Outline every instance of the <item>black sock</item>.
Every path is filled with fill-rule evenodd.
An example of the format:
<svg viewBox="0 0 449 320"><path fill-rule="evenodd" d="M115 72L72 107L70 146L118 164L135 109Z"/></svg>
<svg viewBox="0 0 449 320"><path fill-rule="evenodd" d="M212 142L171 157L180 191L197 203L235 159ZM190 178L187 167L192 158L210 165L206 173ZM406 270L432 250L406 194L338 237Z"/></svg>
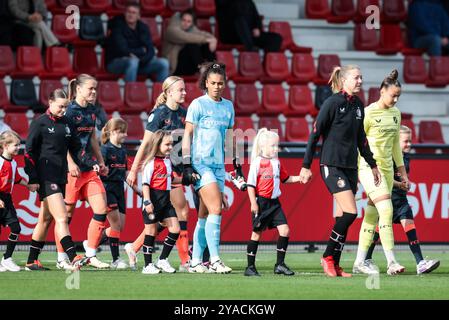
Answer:
<svg viewBox="0 0 449 320"><path fill-rule="evenodd" d="M17 243L19 236L21 232L20 224L17 221L9 225L10 230L10 234L8 238L7 246L6 251L4 255L4 259L7 259L11 257L13 253Z"/></svg>
<svg viewBox="0 0 449 320"><path fill-rule="evenodd" d="M366 258L365 258L366 260L371 259L372 259L372 255L375 247L380 237L378 232L376 231L374 234L372 242L367 252Z"/></svg>
<svg viewBox="0 0 449 320"><path fill-rule="evenodd" d="M287 249L289 237L287 237L279 236L277 244L277 263L275 264L279 264L284 263L285 256Z"/></svg>
<svg viewBox="0 0 449 320"><path fill-rule="evenodd" d="M209 262L210 258L210 253L207 245L203 252L203 263L205 263Z"/></svg>
<svg viewBox="0 0 449 320"><path fill-rule="evenodd" d="M109 238L106 234L106 229L103 229L102 234L102 238L100 239L99 246L105 244L109 239Z"/></svg>
<svg viewBox="0 0 449 320"><path fill-rule="evenodd" d="M76 256L76 248L71 236L69 235L67 235L60 240L61 245L68 256L70 261L72 262Z"/></svg>
<svg viewBox="0 0 449 320"><path fill-rule="evenodd" d="M161 224L159 222L157 228L157 233L160 234L165 228L166 227Z"/></svg>
<svg viewBox="0 0 449 320"><path fill-rule="evenodd" d="M41 251L45 244L45 241L38 241L32 240L31 242L29 255L28 257L27 264L34 263L35 260L38 260L38 257Z"/></svg>
<svg viewBox="0 0 449 320"><path fill-rule="evenodd" d="M336 220L336 222L331 233L331 235L328 241L326 249L323 255L324 258L329 256L333 256L339 260L341 255L341 251L343 250L346 234L350 226L356 218L357 214L343 212L343 216ZM337 251L340 251L337 255Z"/></svg>
<svg viewBox="0 0 449 320"><path fill-rule="evenodd" d="M180 226L180 230L182 231L186 231L187 229L187 221L179 221Z"/></svg>
<svg viewBox="0 0 449 320"><path fill-rule="evenodd" d="M154 246L155 237L150 235L145 235L143 247L142 246L144 257L145 263L145 267L146 266L153 262L152 261L153 248Z"/></svg>
<svg viewBox="0 0 449 320"><path fill-rule="evenodd" d="M119 257L119 238L111 237L109 237L109 242L112 258L113 261L116 261Z"/></svg>
<svg viewBox="0 0 449 320"><path fill-rule="evenodd" d="M255 266L255 262L258 246L259 242L258 241L250 240L250 241L247 246L247 256L248 266Z"/></svg>
<svg viewBox="0 0 449 320"><path fill-rule="evenodd" d="M416 229L414 228L406 232L407 237L409 242L409 246L415 258L417 265L422 259L423 261L423 258L418 238L417 237Z"/></svg>
<svg viewBox="0 0 449 320"><path fill-rule="evenodd" d="M165 239L163 249L159 259L166 259L169 255L179 236L179 233L168 233L167 237Z"/></svg>

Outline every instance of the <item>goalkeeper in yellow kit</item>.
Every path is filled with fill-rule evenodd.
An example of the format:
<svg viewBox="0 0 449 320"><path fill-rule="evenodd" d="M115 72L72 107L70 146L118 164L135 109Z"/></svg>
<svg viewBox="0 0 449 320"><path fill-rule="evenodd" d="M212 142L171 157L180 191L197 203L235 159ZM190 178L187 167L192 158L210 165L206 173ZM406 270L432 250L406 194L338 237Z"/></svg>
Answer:
<svg viewBox="0 0 449 320"><path fill-rule="evenodd" d="M401 113L395 105L401 93L401 83L397 80L398 76L397 70L393 70L389 76L382 82L380 89L380 99L365 108L364 126L368 142L382 176L381 184L377 186L373 183L373 177L371 169L363 158L359 156L359 179L363 186L368 197L368 203L359 235L359 243L356 260L353 269L353 273L362 273L369 274L378 273L378 269L372 268L365 263L366 254L371 244L377 224L379 224L379 232L388 267L387 274L392 275L404 272L405 268L396 261L393 250L394 244L394 239L392 226L393 208L391 199L394 177L394 162L402 178L402 183L406 189L410 187L399 142L399 136L401 121Z"/></svg>

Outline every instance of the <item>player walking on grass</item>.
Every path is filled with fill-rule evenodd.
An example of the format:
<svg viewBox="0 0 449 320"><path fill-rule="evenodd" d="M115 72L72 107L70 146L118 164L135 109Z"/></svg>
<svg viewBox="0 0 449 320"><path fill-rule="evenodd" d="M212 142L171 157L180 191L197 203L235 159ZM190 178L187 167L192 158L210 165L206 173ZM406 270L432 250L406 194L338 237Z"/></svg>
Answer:
<svg viewBox="0 0 449 320"><path fill-rule="evenodd" d="M75 158L70 154L67 155L68 165L68 180L65 201L69 215L69 223L73 215L77 200L87 200L94 213L89 225L87 232L87 239L83 243L90 265L100 269L109 268L109 264L100 261L96 256L96 250L100 242L106 222L107 214L107 208L106 193L99 175L108 175L108 169L105 165L96 136L95 130L96 122L95 108L97 82L95 78L86 74L81 74L69 82L69 104L65 115L74 123L75 129L75 133L79 138L81 142L83 150L83 158ZM64 261L66 258L59 245L58 248L58 261ZM92 168L90 161L95 160L95 164ZM59 239L56 237L57 245Z"/></svg>
<svg viewBox="0 0 449 320"><path fill-rule="evenodd" d="M400 223L402 226L407 236L409 242L409 246L415 258L417 266L417 274L429 273L438 268L440 264L440 260L434 260L424 259L421 250L415 226L412 210L407 199L407 194L408 188L401 178L400 174L395 164L395 167L392 196L393 210L393 223ZM399 141L403 156L404 164L407 174L409 174L410 166L410 159L409 154L411 149L412 135L410 128L402 125L400 131ZM379 239L379 234L376 230L365 260L365 265L374 270L378 269L372 259L372 254L377 242Z"/></svg>
<svg viewBox="0 0 449 320"><path fill-rule="evenodd" d="M365 265L366 254L372 242L376 226L378 223L380 236L387 261L387 274L392 275L401 273L406 269L396 261L394 253L394 238L392 226L393 216L393 205L391 199L394 177L394 163L396 164L403 188L408 190L410 186L405 168L399 140L399 133L401 121L401 114L396 105L401 93L401 85L398 79L398 70L393 70L389 76L384 79L380 87L380 99L369 106L365 109L365 117L363 123L367 138L377 164L382 176L381 183L377 185L373 183L373 175L370 169L370 165L363 159L359 158L359 178L368 197L368 202L359 235L359 243L356 259L353 268L353 273L365 273L369 274L378 273L378 270L371 269Z"/></svg>
<svg viewBox="0 0 449 320"><path fill-rule="evenodd" d="M248 265L244 273L245 276L260 276L255 266L255 260L260 238L263 231L267 229L277 228L279 233L277 245L277 261L274 267L274 274L295 275L284 262L287 249L290 231L287 221L279 200L281 194L280 187L280 183L295 183L300 182L300 176L289 176L278 159L277 155L278 151L279 137L277 133L261 128L254 140L251 158L251 164L247 182L248 188L248 193L251 205L253 231L247 247L247 253Z"/></svg>
<svg viewBox="0 0 449 320"><path fill-rule="evenodd" d="M151 142L151 148L144 168L142 181L143 185L142 189L143 197L143 218L145 226L145 235L143 247L143 252L145 261L145 265L142 271L143 274L156 274L162 271L168 273L175 273L176 270L172 267L167 259L179 236L180 228L175 209L170 200L170 193L172 182L176 184L181 182L181 178L177 177L173 177L172 165L170 159L170 153L173 148L173 139L170 131L162 130L158 130L152 135ZM157 229L158 222L162 222L167 226L169 233L165 239L162 251L156 264L152 263L152 256Z"/></svg>
<svg viewBox="0 0 449 320"><path fill-rule="evenodd" d="M93 166L95 162L89 159L84 159L81 143L75 132L74 126L64 114L68 103L67 94L61 89L57 89L49 96L49 107L45 113L31 123L28 137L26 141L25 170L29 176L30 190L38 192L41 203L38 222L34 229L26 269L30 270L46 270L37 259L44 245L50 223L55 220L55 242L62 247L67 258L60 267L69 270L75 270L88 261L84 256L77 256L75 247L69 230L68 215L64 201L64 197L67 179L67 156L68 152L76 158L82 158L87 165Z"/></svg>
<svg viewBox="0 0 449 320"><path fill-rule="evenodd" d="M185 126L186 111L181 105L185 100L186 93L184 80L176 76L169 76L163 83L162 87L163 91L159 96L153 109L149 116L144 137L135 157L132 167L128 175L127 180L128 184L132 186L136 183L137 175L141 168L146 155L151 147L150 141L154 132L161 129L172 131L172 136L175 136L174 153L171 158L173 165L174 175L178 177L182 175L183 168L181 160L181 144L182 132ZM171 201L176 211L180 226L180 234L177 243L178 252L181 263L179 267L179 271L187 271L189 259L188 249L189 239L187 228L187 224L189 209L185 196L183 188L181 184L173 184L170 194ZM136 254L141 248L144 241L145 231L133 242L125 245L125 249L128 254L130 266L134 268L136 261ZM157 226L161 230L162 226Z"/></svg>
<svg viewBox="0 0 449 320"><path fill-rule="evenodd" d="M21 231L20 225L12 199L13 185L19 183L27 187L31 191L36 191L32 186L28 185L26 181L22 178L18 172L17 162L13 159L18 153L20 148L21 142L20 138L16 132L8 130L0 134L0 149L2 153L0 159L0 226L9 227L10 231L6 247L6 251L3 256L0 262L0 272L9 271L15 272L20 271L20 267L16 264L12 258L13 253Z"/></svg>
<svg viewBox="0 0 449 320"><path fill-rule="evenodd" d="M307 146L300 175L302 184L309 182L313 174L310 169L320 135L324 139L321 151L320 168L321 175L329 191L334 197L339 207L343 213L341 217L337 217L321 262L325 274L331 277L341 276L350 277L351 275L344 272L340 265L340 259L349 227L357 217L357 211L355 197L358 181L357 166L358 150L373 172L371 178L376 186L382 181L367 140L363 126L364 112L364 107L361 101L355 94L359 92L362 84L362 75L358 66L349 65L341 67L335 67L330 80L334 94L325 101L321 108L313 127Z"/></svg>
<svg viewBox="0 0 449 320"><path fill-rule="evenodd" d="M225 155L225 138L234 125L234 109L231 101L221 97L225 86L226 80L225 65L217 63L207 63L202 66L203 71L200 80L200 87L206 94L193 100L188 109L182 147L183 161L184 165L183 180L184 185L193 183L200 197L200 203L197 223L194 234L192 259L189 272L203 273L207 271L214 273L228 273L233 270L224 264L219 256L220 229L222 217L222 208L228 210L228 203L224 195L225 171L224 161ZM202 263L202 257L206 244L209 248L211 263L208 270ZM240 167L238 163L234 161L235 165Z"/></svg>

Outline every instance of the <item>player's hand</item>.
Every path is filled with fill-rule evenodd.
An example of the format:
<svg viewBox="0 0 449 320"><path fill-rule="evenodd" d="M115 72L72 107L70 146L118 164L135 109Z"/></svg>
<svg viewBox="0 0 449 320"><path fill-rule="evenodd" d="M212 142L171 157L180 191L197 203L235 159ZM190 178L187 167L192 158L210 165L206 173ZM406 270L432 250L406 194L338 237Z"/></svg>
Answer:
<svg viewBox="0 0 449 320"><path fill-rule="evenodd" d="M229 211L229 205L226 195L223 195L222 200L222 208L227 211L228 209Z"/></svg>
<svg viewBox="0 0 449 320"><path fill-rule="evenodd" d="M411 185L408 179L403 179L405 180L401 181L401 185L400 188L405 191L409 191L411 186Z"/></svg>
<svg viewBox="0 0 449 320"><path fill-rule="evenodd" d="M261 33L259 29L258 28L254 28L252 31L253 37L257 38L258 37L259 37Z"/></svg>
<svg viewBox="0 0 449 320"><path fill-rule="evenodd" d="M1 200L0 201L0 208L5 208L4 202Z"/></svg>
<svg viewBox="0 0 449 320"><path fill-rule="evenodd" d="M74 164L70 165L70 163L68 166L70 174L73 177L79 177L80 175L80 170L78 166L79 165Z"/></svg>
<svg viewBox="0 0 449 320"><path fill-rule="evenodd" d="M184 165L182 179L182 184L187 186L193 184L195 184L201 177L194 169L191 165Z"/></svg>
<svg viewBox="0 0 449 320"><path fill-rule="evenodd" d="M150 215L153 214L154 210L154 207L152 203L150 204L145 206L145 210L149 216Z"/></svg>
<svg viewBox="0 0 449 320"><path fill-rule="evenodd" d="M137 172L133 170L130 170L126 179L127 184L131 186L132 186L136 183L137 179Z"/></svg>
<svg viewBox="0 0 449 320"><path fill-rule="evenodd" d="M372 171L374 179L374 183L377 188L380 184L381 184L382 180L381 174L377 167L373 167L375 168L372 168Z"/></svg>
<svg viewBox="0 0 449 320"><path fill-rule="evenodd" d="M311 180L312 176L312 171L309 169L305 168L301 168L300 175L300 183L305 184L309 182Z"/></svg>
<svg viewBox="0 0 449 320"><path fill-rule="evenodd" d="M99 165L99 171L100 175L105 176L107 176L109 172L109 168L103 163L102 163L100 164Z"/></svg>
<svg viewBox="0 0 449 320"><path fill-rule="evenodd" d="M251 206L251 213L255 215L256 216L257 216L259 212L259 208L257 203L252 203Z"/></svg>
<svg viewBox="0 0 449 320"><path fill-rule="evenodd" d="M27 187L30 192L34 192L38 190L39 188L39 184L28 184Z"/></svg>

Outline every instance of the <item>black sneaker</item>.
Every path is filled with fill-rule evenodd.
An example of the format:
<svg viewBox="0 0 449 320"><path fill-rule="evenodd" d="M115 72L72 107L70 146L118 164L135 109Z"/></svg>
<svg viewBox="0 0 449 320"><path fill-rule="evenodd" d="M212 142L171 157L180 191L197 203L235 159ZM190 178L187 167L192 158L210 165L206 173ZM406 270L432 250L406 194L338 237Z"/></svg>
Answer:
<svg viewBox="0 0 449 320"><path fill-rule="evenodd" d="M49 268L43 267L39 260L35 260L33 263L26 264L25 269L27 271L43 271L50 270Z"/></svg>
<svg viewBox="0 0 449 320"><path fill-rule="evenodd" d="M274 268L274 273L277 274L283 274L289 276L291 276L295 274L292 270L290 270L288 266L284 263L280 263L282 264L276 264Z"/></svg>
<svg viewBox="0 0 449 320"><path fill-rule="evenodd" d="M260 275L257 270L255 266L253 265L247 267L244 273L245 276L260 276Z"/></svg>

